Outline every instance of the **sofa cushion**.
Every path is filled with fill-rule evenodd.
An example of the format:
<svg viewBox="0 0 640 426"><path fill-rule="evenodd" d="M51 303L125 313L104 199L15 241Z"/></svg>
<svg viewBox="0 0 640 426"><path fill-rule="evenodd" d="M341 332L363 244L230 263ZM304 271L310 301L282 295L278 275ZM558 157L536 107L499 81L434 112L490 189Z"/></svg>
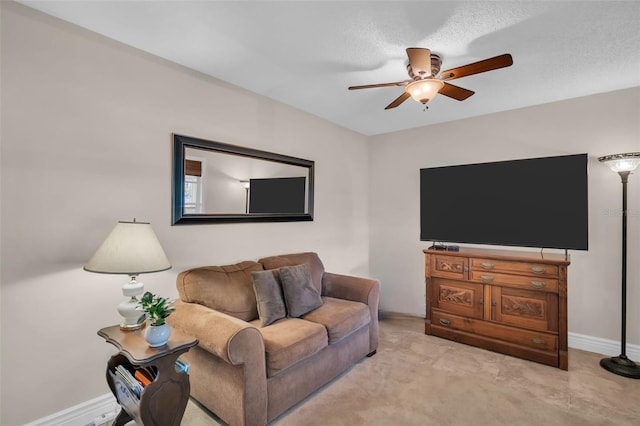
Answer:
<svg viewBox="0 0 640 426"><path fill-rule="evenodd" d="M252 272L252 280L257 302L257 311L263 327L268 325L279 319L286 317L287 313L277 270L269 270L265 271L256 271Z"/></svg>
<svg viewBox="0 0 640 426"><path fill-rule="evenodd" d="M328 332L329 344L336 343L352 333L370 322L370 311L368 306L363 303L328 297L322 297L324 303L320 307L301 317L305 320L320 324L324 326Z"/></svg>
<svg viewBox="0 0 640 426"><path fill-rule="evenodd" d="M279 271L283 291L284 299L289 317L297 318L317 308L322 305L322 299L319 291L314 285L311 278L309 265L305 263L301 265L282 267Z"/></svg>
<svg viewBox="0 0 640 426"><path fill-rule="evenodd" d="M284 318L266 327L259 328L263 336L266 355L267 376L271 377L291 366L313 355L328 345L328 339L325 327L320 324L295 318ZM259 319L251 323L259 327Z"/></svg>
<svg viewBox="0 0 640 426"><path fill-rule="evenodd" d="M303 252L305 253L300 253L281 255L263 258L258 261L260 263L264 266L264 269L277 269L286 266L292 266L307 263L310 265L311 276L315 287L322 293L322 279L324 272L324 266L316 253L310 252Z"/></svg>
<svg viewBox="0 0 640 426"><path fill-rule="evenodd" d="M258 318L256 299L250 272L263 270L262 264L251 261L245 261L232 265L200 267L181 272L177 278L177 287L180 299L186 302L200 304L245 321L250 321Z"/></svg>

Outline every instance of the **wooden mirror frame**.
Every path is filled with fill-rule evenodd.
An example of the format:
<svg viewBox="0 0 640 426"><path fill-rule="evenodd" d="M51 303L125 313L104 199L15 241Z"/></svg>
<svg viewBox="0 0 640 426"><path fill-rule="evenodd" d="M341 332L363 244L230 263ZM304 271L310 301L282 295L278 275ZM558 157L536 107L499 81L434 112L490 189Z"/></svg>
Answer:
<svg viewBox="0 0 640 426"><path fill-rule="evenodd" d="M181 135L173 134L173 161L172 196L173 201L172 210L172 225L222 223L263 222L313 221L313 213L314 167L314 161L233 145ZM300 214L282 213L226 213L222 214L212 213L184 214L185 156L186 148L193 148L246 157L261 160L269 161L307 168L308 176L307 213Z"/></svg>

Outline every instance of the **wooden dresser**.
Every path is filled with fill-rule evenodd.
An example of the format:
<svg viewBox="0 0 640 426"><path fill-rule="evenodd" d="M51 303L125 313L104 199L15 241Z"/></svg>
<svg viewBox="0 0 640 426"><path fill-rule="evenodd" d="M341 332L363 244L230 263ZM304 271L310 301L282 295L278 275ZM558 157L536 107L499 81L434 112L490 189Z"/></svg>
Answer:
<svg viewBox="0 0 640 426"><path fill-rule="evenodd" d="M568 370L567 342L567 269L570 260L561 254L466 248L459 251L425 250L426 306L425 333L538 362Z"/></svg>

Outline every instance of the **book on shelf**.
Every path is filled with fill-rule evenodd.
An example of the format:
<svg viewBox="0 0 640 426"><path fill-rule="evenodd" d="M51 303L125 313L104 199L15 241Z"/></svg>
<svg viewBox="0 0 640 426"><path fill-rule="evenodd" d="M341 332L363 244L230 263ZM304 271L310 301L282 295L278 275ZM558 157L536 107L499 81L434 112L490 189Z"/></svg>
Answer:
<svg viewBox="0 0 640 426"><path fill-rule="evenodd" d="M115 368L115 373L121 380L132 392L135 396L139 398L143 388L142 384L134 377L128 369L121 365L117 365Z"/></svg>
<svg viewBox="0 0 640 426"><path fill-rule="evenodd" d="M153 378L148 376L148 374L145 370L137 369L134 373L134 378L143 386L141 387L145 387L148 385L152 382Z"/></svg>
<svg viewBox="0 0 640 426"><path fill-rule="evenodd" d="M119 380L131 393L131 394L139 399L141 396L143 389L150 384L151 384L157 375L157 370L154 368L145 368L147 367L134 368L133 372L131 371L123 365L116 365L114 373ZM188 374L190 365L180 360L176 360L175 367L176 371Z"/></svg>

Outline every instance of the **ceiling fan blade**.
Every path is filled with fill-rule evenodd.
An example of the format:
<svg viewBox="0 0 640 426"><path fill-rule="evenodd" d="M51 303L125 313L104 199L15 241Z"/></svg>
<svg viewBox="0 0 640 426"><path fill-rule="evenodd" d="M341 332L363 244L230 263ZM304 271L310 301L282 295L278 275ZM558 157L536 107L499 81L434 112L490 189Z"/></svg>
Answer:
<svg viewBox="0 0 640 426"><path fill-rule="evenodd" d="M394 82L388 83L374 84L366 85L354 86L348 87L348 90L366 89L369 88L386 87L393 86L404 86L408 85L411 81L403 81L401 82Z"/></svg>
<svg viewBox="0 0 640 426"><path fill-rule="evenodd" d="M397 98L386 107L385 106L385 110L397 107L407 99L411 96L408 92L404 92Z"/></svg>
<svg viewBox="0 0 640 426"><path fill-rule="evenodd" d="M441 72L439 77L443 80L451 80L488 71L510 66L514 63L510 54L504 54L495 57L469 64L456 68Z"/></svg>
<svg viewBox="0 0 640 426"><path fill-rule="evenodd" d="M462 101L473 95L475 92L470 90L459 87L446 82L444 82L444 86L440 89L438 93L443 95L457 100Z"/></svg>
<svg viewBox="0 0 640 426"><path fill-rule="evenodd" d="M425 78L431 77L431 53L429 49L423 48L407 48L406 50L409 60L409 64L415 76L419 76Z"/></svg>

